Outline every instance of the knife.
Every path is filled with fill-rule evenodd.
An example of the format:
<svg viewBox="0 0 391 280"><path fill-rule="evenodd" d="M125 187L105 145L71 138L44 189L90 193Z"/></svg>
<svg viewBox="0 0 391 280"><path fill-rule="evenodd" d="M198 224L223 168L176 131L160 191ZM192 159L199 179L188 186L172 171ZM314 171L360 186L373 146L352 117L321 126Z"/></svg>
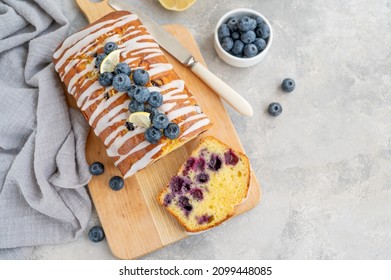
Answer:
<svg viewBox="0 0 391 280"><path fill-rule="evenodd" d="M123 10L130 11L138 15L140 20L154 38L158 44L185 66L189 68L194 73L223 99L238 112L249 117L253 115L253 110L251 106L244 98L228 85L205 67L201 63L197 62L190 52L170 33L151 19L121 0L110 0L108 4L116 10Z"/></svg>

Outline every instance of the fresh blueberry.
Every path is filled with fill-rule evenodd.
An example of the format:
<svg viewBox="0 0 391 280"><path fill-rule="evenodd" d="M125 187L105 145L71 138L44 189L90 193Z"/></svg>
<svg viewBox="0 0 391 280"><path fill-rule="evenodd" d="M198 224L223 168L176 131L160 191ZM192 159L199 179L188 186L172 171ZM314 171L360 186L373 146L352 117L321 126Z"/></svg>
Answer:
<svg viewBox="0 0 391 280"><path fill-rule="evenodd" d="M150 117L151 123L155 115L159 114L160 113L157 108L153 107L149 104L145 104L144 107L144 112L146 112L150 114Z"/></svg>
<svg viewBox="0 0 391 280"><path fill-rule="evenodd" d="M257 36L262 38L263 39L267 39L270 35L270 29L268 25L264 22L259 25L259 26L256 30L256 32Z"/></svg>
<svg viewBox="0 0 391 280"><path fill-rule="evenodd" d="M114 76L112 86L113 84L114 89L121 92L125 92L129 90L131 85L131 81L129 77L125 74L119 74Z"/></svg>
<svg viewBox="0 0 391 280"><path fill-rule="evenodd" d="M234 32L231 34L231 38L234 40L236 40L240 38L240 36L239 32Z"/></svg>
<svg viewBox="0 0 391 280"><path fill-rule="evenodd" d="M232 38L230 37L226 37L221 40L221 45L224 50L228 52L233 48L234 42Z"/></svg>
<svg viewBox="0 0 391 280"><path fill-rule="evenodd" d="M156 144L160 139L162 135L161 131L158 129L154 127L149 127L144 133L146 141L147 141L152 144Z"/></svg>
<svg viewBox="0 0 391 280"><path fill-rule="evenodd" d="M152 124L155 128L159 129L163 129L167 127L169 123L169 119L168 118L165 114L161 113L159 113L153 117Z"/></svg>
<svg viewBox="0 0 391 280"><path fill-rule="evenodd" d="M227 21L227 25L230 31L233 32L238 30L237 24L238 20L237 17L232 17Z"/></svg>
<svg viewBox="0 0 391 280"><path fill-rule="evenodd" d="M163 130L164 136L172 140L177 138L179 135L180 131L179 126L175 123L169 123L167 127Z"/></svg>
<svg viewBox="0 0 391 280"><path fill-rule="evenodd" d="M210 160L207 165L208 165L208 168L214 171L218 171L221 168L222 162L221 158L217 155L216 154L212 154L211 158L210 159Z"/></svg>
<svg viewBox="0 0 391 280"><path fill-rule="evenodd" d="M115 191L117 191L123 188L124 186L124 181L122 177L118 176L114 176L110 179L109 184L110 188Z"/></svg>
<svg viewBox="0 0 391 280"><path fill-rule="evenodd" d="M195 200L199 201L203 199L203 192L201 188L194 188L190 190L190 195L192 195L192 196Z"/></svg>
<svg viewBox="0 0 391 280"><path fill-rule="evenodd" d="M146 112L150 114L150 117L151 123L155 115L159 114L159 112L156 108L151 106L150 104L146 104L145 106L144 104L144 112Z"/></svg>
<svg viewBox="0 0 391 280"><path fill-rule="evenodd" d="M224 38L230 36L230 31L227 24L222 24L218 29L218 37L220 41Z"/></svg>
<svg viewBox="0 0 391 280"><path fill-rule="evenodd" d="M106 56L106 54L100 54L96 57L95 61L95 65L98 69L99 68L103 60Z"/></svg>
<svg viewBox="0 0 391 280"><path fill-rule="evenodd" d="M253 44L246 44L244 47L244 54L245 56L251 58L249 57L253 57L257 55L258 53L258 48Z"/></svg>
<svg viewBox="0 0 391 280"><path fill-rule="evenodd" d="M131 73L131 69L127 63L121 62L122 63L118 63L115 67L115 71L114 69L115 74L120 74L122 73L127 75L128 77Z"/></svg>
<svg viewBox="0 0 391 280"><path fill-rule="evenodd" d="M257 26L257 23L255 19L254 18L250 18L250 23L251 25L250 30L255 30Z"/></svg>
<svg viewBox="0 0 391 280"><path fill-rule="evenodd" d="M209 175L206 173L199 173L196 177L197 182L202 184L208 182L209 180Z"/></svg>
<svg viewBox="0 0 391 280"><path fill-rule="evenodd" d="M238 29L243 32L245 32L251 30L252 24L253 19L247 16L244 16L240 18L237 23Z"/></svg>
<svg viewBox="0 0 391 280"><path fill-rule="evenodd" d="M134 85L132 84L127 92L128 96L131 98L135 97L134 96L134 94L139 87L138 85Z"/></svg>
<svg viewBox="0 0 391 280"><path fill-rule="evenodd" d="M268 107L268 112L271 116L275 117L281 114L282 112L282 107L279 103L275 102L271 103Z"/></svg>
<svg viewBox="0 0 391 280"><path fill-rule="evenodd" d="M89 170L91 174L96 176L99 175L103 174L104 172L104 165L100 162L95 162L89 166Z"/></svg>
<svg viewBox="0 0 391 280"><path fill-rule="evenodd" d="M295 88L295 82L294 80L290 78L285 78L287 79L284 79L281 85L282 90L286 92L292 92Z"/></svg>
<svg viewBox="0 0 391 280"><path fill-rule="evenodd" d="M237 155L230 149L230 150L225 153L224 152L224 156L225 164L229 165L233 165L234 166L238 163L239 159Z"/></svg>
<svg viewBox="0 0 391 280"><path fill-rule="evenodd" d="M99 77L99 81L100 85L104 86L108 86L112 85L113 80L114 76L111 72L103 72L105 73L101 73Z"/></svg>
<svg viewBox="0 0 391 280"><path fill-rule="evenodd" d="M148 100L150 96L150 92L149 89L143 86L139 86L139 88L135 90L133 98L139 102L143 103L147 101Z"/></svg>
<svg viewBox="0 0 391 280"><path fill-rule="evenodd" d="M135 128L134 127L133 123L129 122L128 120L125 124L126 128L130 131L134 131Z"/></svg>
<svg viewBox="0 0 391 280"><path fill-rule="evenodd" d="M258 27L263 23L264 23L264 21L262 17L258 16L254 17L254 18L257 24L257 28Z"/></svg>
<svg viewBox="0 0 391 280"><path fill-rule="evenodd" d="M263 51L266 47L266 41L264 39L260 38L256 38L254 42L252 43L257 47L258 51L259 52Z"/></svg>
<svg viewBox="0 0 391 280"><path fill-rule="evenodd" d="M231 50L232 53L237 56L242 54L243 53L244 43L240 40L235 40L233 47Z"/></svg>
<svg viewBox="0 0 391 280"><path fill-rule="evenodd" d="M102 227L100 226L94 226L89 230L88 235L89 239L93 242L98 242L102 241L105 237L105 235Z"/></svg>
<svg viewBox="0 0 391 280"><path fill-rule="evenodd" d="M242 33L240 38L243 43L248 44L254 42L255 38L256 40L256 35L254 31L250 30L251 31L244 32Z"/></svg>
<svg viewBox="0 0 391 280"><path fill-rule="evenodd" d="M183 209L188 216L189 213L193 208L189 201L189 198L185 197L186 196L181 196L180 198L179 196L178 203L179 207Z"/></svg>
<svg viewBox="0 0 391 280"><path fill-rule="evenodd" d="M148 72L143 69L136 69L133 73L133 80L136 85L138 85L143 86L147 84L149 80L149 76Z"/></svg>
<svg viewBox="0 0 391 280"><path fill-rule="evenodd" d="M129 104L128 108L131 113L138 112L143 112L144 110L144 104L134 99L132 99Z"/></svg>
<svg viewBox="0 0 391 280"><path fill-rule="evenodd" d="M117 49L118 49L118 48L117 44L116 44L112 42L109 42L105 44L104 49L105 54L108 54Z"/></svg>
<svg viewBox="0 0 391 280"><path fill-rule="evenodd" d="M156 91L154 91L150 93L150 96L148 102L151 106L156 108L161 106L163 102L163 97L161 93Z"/></svg>

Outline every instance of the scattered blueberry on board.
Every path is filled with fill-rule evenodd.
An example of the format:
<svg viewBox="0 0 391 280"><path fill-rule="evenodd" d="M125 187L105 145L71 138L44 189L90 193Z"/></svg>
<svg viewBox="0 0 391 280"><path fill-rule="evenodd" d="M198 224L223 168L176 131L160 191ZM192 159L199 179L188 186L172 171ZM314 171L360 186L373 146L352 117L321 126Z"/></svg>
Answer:
<svg viewBox="0 0 391 280"><path fill-rule="evenodd" d="M284 92L288 92L288 93L292 92L295 88L295 82L294 80L290 78L285 78L287 79L284 79L281 85L281 87Z"/></svg>
<svg viewBox="0 0 391 280"><path fill-rule="evenodd" d="M89 170L91 174L96 176L100 175L104 173L104 165L100 162L95 162L89 166Z"/></svg>
<svg viewBox="0 0 391 280"><path fill-rule="evenodd" d="M247 58L254 57L265 49L268 42L268 38L270 37L270 28L264 20L259 16L247 16L237 17L235 16L230 18L218 28L217 34L222 48L227 52L235 56Z"/></svg>
<svg viewBox="0 0 391 280"><path fill-rule="evenodd" d="M274 102L270 104L269 104L268 108L268 112L271 116L275 117L281 114L282 112L282 107L279 103L275 102Z"/></svg>
<svg viewBox="0 0 391 280"><path fill-rule="evenodd" d="M102 227L100 226L94 226L89 230L88 235L89 239L93 242L98 242L102 241L105 237L105 235Z"/></svg>
<svg viewBox="0 0 391 280"><path fill-rule="evenodd" d="M110 179L109 184L109 185L112 190L117 191L121 190L124 186L124 181L122 177L118 176L114 176Z"/></svg>

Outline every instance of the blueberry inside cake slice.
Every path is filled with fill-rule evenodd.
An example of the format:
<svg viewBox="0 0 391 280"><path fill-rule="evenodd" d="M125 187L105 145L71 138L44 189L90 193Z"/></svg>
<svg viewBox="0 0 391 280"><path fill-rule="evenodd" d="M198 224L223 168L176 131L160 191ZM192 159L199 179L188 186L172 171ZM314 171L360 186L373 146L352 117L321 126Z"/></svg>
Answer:
<svg viewBox="0 0 391 280"><path fill-rule="evenodd" d="M210 136L203 139L187 160L181 167L177 175L173 177L166 188L158 197L159 203L165 207L179 222L188 232L196 232L205 230L215 226L221 223L234 215L235 207L246 198L249 186L250 176L250 166L247 156L239 152L235 151L220 141Z"/></svg>

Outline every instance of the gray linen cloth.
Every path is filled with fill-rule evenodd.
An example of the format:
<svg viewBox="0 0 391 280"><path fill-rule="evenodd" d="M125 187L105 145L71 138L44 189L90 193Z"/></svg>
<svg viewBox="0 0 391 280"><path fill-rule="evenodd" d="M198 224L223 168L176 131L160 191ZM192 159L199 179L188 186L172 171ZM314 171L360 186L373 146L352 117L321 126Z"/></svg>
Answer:
<svg viewBox="0 0 391 280"><path fill-rule="evenodd" d="M85 148L88 125L79 112L69 108L66 103L62 86L55 73L51 59L54 50L68 34L70 25L67 17L63 14L64 6L74 9L74 1L50 0L23 1L15 0L1 0L0 5L0 179L0 258L24 258L23 247L68 242L80 236L86 226L91 214L91 201L84 186L89 182L90 176L85 158Z"/></svg>

